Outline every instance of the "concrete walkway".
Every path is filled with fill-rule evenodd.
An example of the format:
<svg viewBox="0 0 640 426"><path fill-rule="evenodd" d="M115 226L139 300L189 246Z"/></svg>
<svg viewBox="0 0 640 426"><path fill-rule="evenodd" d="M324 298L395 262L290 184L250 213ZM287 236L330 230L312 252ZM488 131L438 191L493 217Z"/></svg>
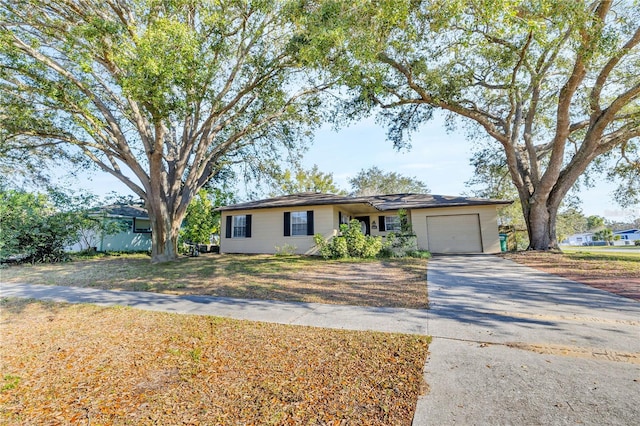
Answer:
<svg viewBox="0 0 640 426"><path fill-rule="evenodd" d="M638 423L640 416L640 303L528 268L494 256L442 256L430 261L428 275L430 310L419 310L245 300L199 296L176 296L137 292L117 292L92 289L0 283L0 295L6 297L32 297L46 300L128 306L144 309L181 313L215 315L242 319L333 328L426 334L434 336L425 370L425 378L431 390L418 401L414 425L585 424L629 425Z"/></svg>

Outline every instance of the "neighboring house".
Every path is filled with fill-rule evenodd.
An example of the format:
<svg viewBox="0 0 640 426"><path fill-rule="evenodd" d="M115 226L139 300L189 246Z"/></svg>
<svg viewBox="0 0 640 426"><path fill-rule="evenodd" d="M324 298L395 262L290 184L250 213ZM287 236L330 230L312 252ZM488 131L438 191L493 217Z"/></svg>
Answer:
<svg viewBox="0 0 640 426"><path fill-rule="evenodd" d="M497 208L512 203L511 201L419 194L401 194L360 197L351 197L318 193L302 193L227 206L217 209L222 212L220 253L275 253L279 247L293 247L298 254L317 254L313 234L320 234L328 240L338 233L340 224L347 223L352 219L359 220L365 234L384 237L390 232L401 230L398 211L404 208L417 238L418 248L436 253L500 253L497 219Z"/></svg>
<svg viewBox="0 0 640 426"><path fill-rule="evenodd" d="M613 243L615 245L635 245L635 241L640 240L640 229L628 229L630 230L617 231L613 232L614 236L619 235L621 240L614 240Z"/></svg>
<svg viewBox="0 0 640 426"><path fill-rule="evenodd" d="M98 235L94 232L90 231L90 235L85 235L84 239L91 242L93 247L98 251L146 251L151 250L151 227L147 211L141 205L137 204L126 205L124 204L116 204L97 208L91 215L99 220L114 220L122 223L122 231L112 235ZM70 251L79 251L87 248L80 243L70 247Z"/></svg>
<svg viewBox="0 0 640 426"><path fill-rule="evenodd" d="M561 242L561 244L566 245L578 246L589 245L593 244L593 233L581 233L577 234L574 234L568 237Z"/></svg>

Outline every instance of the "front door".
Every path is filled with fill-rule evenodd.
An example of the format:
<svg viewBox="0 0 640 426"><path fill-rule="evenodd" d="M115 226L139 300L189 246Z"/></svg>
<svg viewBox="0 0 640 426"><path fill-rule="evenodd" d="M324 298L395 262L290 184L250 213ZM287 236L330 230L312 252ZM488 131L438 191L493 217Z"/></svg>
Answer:
<svg viewBox="0 0 640 426"><path fill-rule="evenodd" d="M354 218L359 221L361 223L362 231L364 235L370 235L370 217L368 216L362 216L358 217Z"/></svg>

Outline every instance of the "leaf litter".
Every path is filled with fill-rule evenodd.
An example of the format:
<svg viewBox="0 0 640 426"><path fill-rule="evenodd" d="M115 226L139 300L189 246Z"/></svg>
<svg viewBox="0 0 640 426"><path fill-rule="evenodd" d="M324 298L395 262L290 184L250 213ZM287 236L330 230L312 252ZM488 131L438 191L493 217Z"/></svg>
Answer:
<svg viewBox="0 0 640 426"><path fill-rule="evenodd" d="M206 316L182 315L123 308L110 308L8 299L3 299L0 315L1 344L0 349L0 423L9 425L108 424L185 424L189 425L310 424L410 425L419 393L424 390L423 373L429 342L428 336L337 330L243 321Z"/></svg>

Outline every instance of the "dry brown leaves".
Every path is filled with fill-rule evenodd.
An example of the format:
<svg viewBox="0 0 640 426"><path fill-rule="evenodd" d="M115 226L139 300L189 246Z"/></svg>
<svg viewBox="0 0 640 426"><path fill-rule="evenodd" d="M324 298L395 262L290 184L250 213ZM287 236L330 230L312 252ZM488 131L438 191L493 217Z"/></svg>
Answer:
<svg viewBox="0 0 640 426"><path fill-rule="evenodd" d="M60 264L26 265L14 266L1 272L4 281L100 288L114 290L145 291L185 295L193 294L240 298L386 307L423 308L428 307L426 277L427 261L422 259L398 259L358 262L326 261L320 258L296 256L285 258L268 255L203 255L196 258L183 257L176 261L164 264L152 265L147 257L133 256L113 257Z"/></svg>
<svg viewBox="0 0 640 426"><path fill-rule="evenodd" d="M623 296L640 301L640 261L635 257L597 255L581 253L567 253L527 251L526 252L508 253L502 254L503 257L539 270L560 276Z"/></svg>
<svg viewBox="0 0 640 426"><path fill-rule="evenodd" d="M1 313L0 380L0 417L3 424L39 425L76 424L186 424L190 425L309 424L366 424L391 425L410 424L418 395L423 384L423 368L427 353L428 337L368 332L357 332L268 324L217 318L140 311L128 308L102 308L91 306L3 300Z"/></svg>

